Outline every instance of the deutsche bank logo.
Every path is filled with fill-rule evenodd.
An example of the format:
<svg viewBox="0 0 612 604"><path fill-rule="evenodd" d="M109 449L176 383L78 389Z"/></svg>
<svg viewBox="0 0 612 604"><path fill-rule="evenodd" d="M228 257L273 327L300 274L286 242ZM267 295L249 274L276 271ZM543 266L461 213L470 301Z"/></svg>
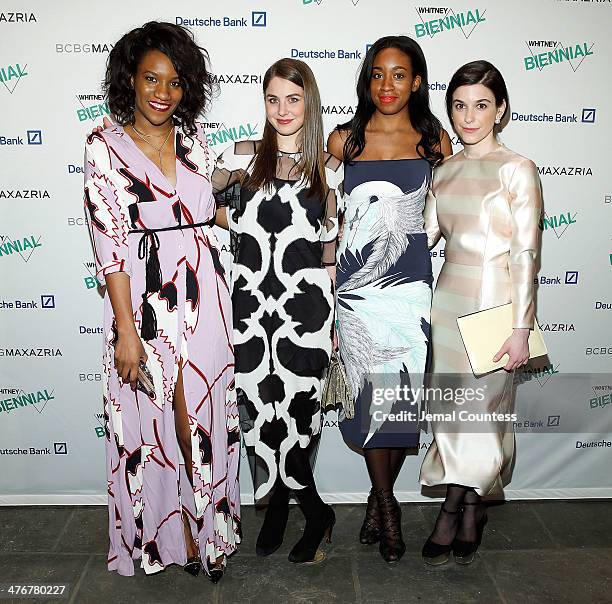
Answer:
<svg viewBox="0 0 612 604"><path fill-rule="evenodd" d="M266 27L267 21L267 15L266 11L252 11L252 27Z"/></svg>
<svg viewBox="0 0 612 604"><path fill-rule="evenodd" d="M565 276L565 284L570 284L577 285L578 283L578 271L566 271Z"/></svg>
<svg viewBox="0 0 612 604"><path fill-rule="evenodd" d="M68 455L67 444L66 442L54 442L54 454L59 455Z"/></svg>
<svg viewBox="0 0 612 604"><path fill-rule="evenodd" d="M50 309L55 308L55 300L54 295L41 295L41 307Z"/></svg>
<svg viewBox="0 0 612 604"><path fill-rule="evenodd" d="M42 145L42 134L41 130L27 130L27 141L29 145Z"/></svg>
<svg viewBox="0 0 612 604"><path fill-rule="evenodd" d="M583 108L582 111L582 117L581 121L584 123L595 123L596 109L594 108Z"/></svg>

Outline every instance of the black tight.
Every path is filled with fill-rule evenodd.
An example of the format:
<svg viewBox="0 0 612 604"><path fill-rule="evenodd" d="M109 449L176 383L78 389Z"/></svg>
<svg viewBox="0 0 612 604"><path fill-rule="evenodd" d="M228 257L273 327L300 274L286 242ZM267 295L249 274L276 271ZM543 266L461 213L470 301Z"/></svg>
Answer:
<svg viewBox="0 0 612 604"><path fill-rule="evenodd" d="M310 460L310 452L308 448L294 447L292 451L286 456L286 468L288 473L296 478L300 484L304 485L304 488L295 490L294 493L307 519L310 517L318 517L326 507L317 490Z"/></svg>
<svg viewBox="0 0 612 604"><path fill-rule="evenodd" d="M383 489L387 491L391 491L403 464L406 454L406 449L402 448L396 448L392 449L388 448L366 448L364 451L365 460L372 486L376 491Z"/></svg>
<svg viewBox="0 0 612 604"><path fill-rule="evenodd" d="M484 508L480 497L473 488L449 483L445 500L439 512L433 532L431 536L432 541L441 545L450 545L455 537L464 541L473 542L477 540L478 525L484 513Z"/></svg>

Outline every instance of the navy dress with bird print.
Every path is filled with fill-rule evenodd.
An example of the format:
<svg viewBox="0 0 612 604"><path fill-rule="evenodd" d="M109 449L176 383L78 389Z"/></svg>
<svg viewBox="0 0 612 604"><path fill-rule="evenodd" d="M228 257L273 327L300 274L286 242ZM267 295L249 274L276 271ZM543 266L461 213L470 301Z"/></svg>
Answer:
<svg viewBox="0 0 612 604"><path fill-rule="evenodd" d="M431 167L425 159L355 161L346 165L342 205L344 209L344 229L338 252L337 275L337 315L340 353L355 400L355 418L341 421L340 426L344 440L359 448L403 448L417 446L419 441L418 418L420 401L419 390L423 384L429 348L432 269L423 222L423 209L431 178Z"/></svg>

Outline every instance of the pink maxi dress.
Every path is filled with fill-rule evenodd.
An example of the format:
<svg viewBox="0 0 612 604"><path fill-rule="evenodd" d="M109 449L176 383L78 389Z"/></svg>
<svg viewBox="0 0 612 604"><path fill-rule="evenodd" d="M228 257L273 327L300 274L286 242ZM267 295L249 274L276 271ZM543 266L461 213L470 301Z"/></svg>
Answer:
<svg viewBox="0 0 612 604"><path fill-rule="evenodd" d="M170 564L186 564L186 552L181 511L187 511L206 568L220 556L233 554L240 540L240 509L238 475L240 447L239 421L234 388L234 362L228 278L220 261L220 246L210 225L216 209L209 176L215 164L201 126L191 138L177 128L175 137L177 186L173 188L159 168L142 153L121 126L114 126L87 138L85 161L85 205L100 285L104 285L107 274L122 270L129 275L135 324L139 334L149 331L149 340L142 338L156 391L152 397L121 382L113 363L114 316L108 293L104 297L104 392L110 544L108 568L124 575L134 575L133 559L139 559L146 574L158 572ZM178 445L172 403L180 362L182 367L184 389L191 432L193 487L188 481ZM159 276L156 288L149 285L148 271Z"/></svg>

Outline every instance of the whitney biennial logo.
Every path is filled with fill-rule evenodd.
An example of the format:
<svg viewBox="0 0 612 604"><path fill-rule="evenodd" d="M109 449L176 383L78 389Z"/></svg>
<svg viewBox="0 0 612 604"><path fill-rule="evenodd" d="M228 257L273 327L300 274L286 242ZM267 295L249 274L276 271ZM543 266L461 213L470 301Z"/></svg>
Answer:
<svg viewBox="0 0 612 604"><path fill-rule="evenodd" d="M306 6L309 5L321 5L321 4L323 0L302 0L302 5ZM353 6L357 6L359 0L349 0Z"/></svg>
<svg viewBox="0 0 612 604"><path fill-rule="evenodd" d="M562 237L571 224L575 224L576 220L577 212L572 213L568 212L564 213L550 216L546 213L544 213L544 217L540 220L539 225L540 230L545 231L551 229L559 240Z"/></svg>
<svg viewBox="0 0 612 604"><path fill-rule="evenodd" d="M26 236L14 239L7 235L0 235L0 258L18 253L25 262L29 261L35 249L42 246L41 240L42 236L37 237L33 235Z"/></svg>
<svg viewBox="0 0 612 604"><path fill-rule="evenodd" d="M533 366L529 363L521 370L523 371L515 373L515 383L523 383L535 380L542 389L550 380L553 376L559 373L559 363L556 366L551 363L540 366Z"/></svg>
<svg viewBox="0 0 612 604"><path fill-rule="evenodd" d="M18 63L0 67L0 81L9 93L13 93L16 87L21 80L21 78L29 75L27 71L27 64L22 64L24 65Z"/></svg>
<svg viewBox="0 0 612 604"><path fill-rule="evenodd" d="M564 44L558 41L550 40L530 40L525 42L531 55L523 57L524 66L526 71L532 70L536 68L540 71L547 67L566 62L569 64L573 72L577 71L587 56L593 55L594 42L585 42L570 44ZM544 52L539 50L544 48Z"/></svg>
<svg viewBox="0 0 612 604"><path fill-rule="evenodd" d="M44 411L49 401L54 400L54 390L43 389L31 392L27 392L22 389L0 389L0 413L5 412L10 412L25 407L32 406L40 414ZM10 397L5 398L6 394L10 394Z"/></svg>
<svg viewBox="0 0 612 604"><path fill-rule="evenodd" d="M97 119L106 115L110 115L110 110L107 102L105 102L105 97L101 94L77 94L76 97L81 107L75 111L79 121L81 122L89 120L95 121ZM92 101L98 101L96 102L92 104Z"/></svg>
<svg viewBox="0 0 612 604"><path fill-rule="evenodd" d="M258 134L257 129L258 124L247 123L229 127L222 123L220 123L216 131L212 132L206 134L207 142L210 147L220 144L248 139L250 139Z"/></svg>
<svg viewBox="0 0 612 604"><path fill-rule="evenodd" d="M96 267L95 263L90 261L83 263L86 269L90 276L84 277L84 284L87 289L93 289L101 286L101 284L97 278L96 273Z"/></svg>
<svg viewBox="0 0 612 604"><path fill-rule="evenodd" d="M481 12L480 9L472 9L460 12L455 12L452 8L442 7L430 7L420 6L415 9L421 22L414 25L416 37L419 38L427 35L432 38L437 34L456 29L459 29L466 39L470 37L479 23L486 21L485 16L486 10ZM435 14L435 19L430 17Z"/></svg>

